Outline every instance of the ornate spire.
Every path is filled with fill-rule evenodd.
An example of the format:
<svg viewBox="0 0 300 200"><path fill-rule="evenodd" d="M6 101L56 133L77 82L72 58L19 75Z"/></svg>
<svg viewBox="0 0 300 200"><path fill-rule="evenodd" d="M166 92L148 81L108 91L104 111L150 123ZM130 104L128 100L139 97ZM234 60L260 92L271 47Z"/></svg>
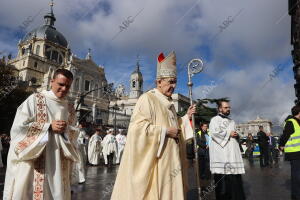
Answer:
<svg viewBox="0 0 300 200"><path fill-rule="evenodd" d="M140 62L139 54L137 54L137 58L136 71L139 72L140 71L139 67L140 68L139 60Z"/></svg>
<svg viewBox="0 0 300 200"><path fill-rule="evenodd" d="M91 55L91 49L89 47L88 52L88 53L86 57L86 60L91 60L92 56Z"/></svg>
<svg viewBox="0 0 300 200"><path fill-rule="evenodd" d="M56 19L53 12L53 8L54 4L53 0L51 0L50 5L49 3L50 7L50 12L45 15L44 17L45 21L45 25L52 26L53 28L54 24L54 21L55 23Z"/></svg>

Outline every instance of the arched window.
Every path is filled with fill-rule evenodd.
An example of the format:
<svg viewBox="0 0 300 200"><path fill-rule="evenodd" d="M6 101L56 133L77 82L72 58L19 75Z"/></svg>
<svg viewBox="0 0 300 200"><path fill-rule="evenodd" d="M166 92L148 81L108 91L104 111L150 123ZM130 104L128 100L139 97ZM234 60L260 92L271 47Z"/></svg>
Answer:
<svg viewBox="0 0 300 200"><path fill-rule="evenodd" d="M52 51L52 54L51 61L53 61L57 62L58 58L58 52L56 51Z"/></svg>
<svg viewBox="0 0 300 200"><path fill-rule="evenodd" d="M135 88L136 83L134 79L132 82L132 87Z"/></svg>
<svg viewBox="0 0 300 200"><path fill-rule="evenodd" d="M34 64L34 68L37 68L38 65L36 61Z"/></svg>
<svg viewBox="0 0 300 200"><path fill-rule="evenodd" d="M85 81L85 91L89 91L90 87L90 81L86 80Z"/></svg>
<svg viewBox="0 0 300 200"><path fill-rule="evenodd" d="M40 45L37 45L36 50L36 55L39 55L40 49Z"/></svg>

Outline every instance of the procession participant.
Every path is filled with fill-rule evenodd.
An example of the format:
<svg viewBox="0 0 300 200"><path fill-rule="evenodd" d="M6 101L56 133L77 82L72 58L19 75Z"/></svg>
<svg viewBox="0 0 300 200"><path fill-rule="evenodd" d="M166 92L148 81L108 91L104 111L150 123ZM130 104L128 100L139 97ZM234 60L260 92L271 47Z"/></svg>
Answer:
<svg viewBox="0 0 300 200"><path fill-rule="evenodd" d="M175 89L177 80L176 77L176 57L173 51L166 58L162 53L158 57L156 82L157 87L143 94L138 100L135 106L128 129L127 140L111 198L113 200L155 200L166 199L181 200L185 199L187 190L186 171L186 153L185 148L186 144L186 140L193 137L193 131L189 120L195 111L195 106L191 106L188 110L188 114L181 118L177 118L177 114L171 97Z"/></svg>
<svg viewBox="0 0 300 200"><path fill-rule="evenodd" d="M116 136L117 145L118 149L117 159L116 163L119 164L123 153L126 142L126 137L124 133L125 133L125 131L121 129L119 129L119 132Z"/></svg>
<svg viewBox="0 0 300 200"><path fill-rule="evenodd" d="M210 169L212 174L214 174L214 178L216 185L215 193L216 195L216 200L223 200L227 199L234 200L244 200L245 198L242 179L241 174L245 174L243 159L242 161L241 151L237 140L238 134L236 130L235 122L229 118L231 108L228 101L223 100L218 102L218 108L219 114L211 119L209 126L210 128L210 135L212 139L209 145L210 165Z"/></svg>
<svg viewBox="0 0 300 200"><path fill-rule="evenodd" d="M78 134L75 127L75 114L73 105L68 103L66 97L72 83L73 77L72 73L65 69L59 69L55 71L51 84L51 90L33 94L29 97L18 107L14 121L11 130L11 142L8 157L3 199L24 200L34 199L61 200L71 200L70 182L73 161L78 161L78 155L73 142Z"/></svg>
<svg viewBox="0 0 300 200"><path fill-rule="evenodd" d="M82 121L79 125L79 135L77 139L77 146L79 157L79 161L76 165L76 167L78 171L78 183L80 183L80 184L85 182L85 170L86 160L87 158L86 147L88 136L85 131L84 128L83 122Z"/></svg>
<svg viewBox="0 0 300 200"><path fill-rule="evenodd" d="M105 163L105 165L110 166L113 164L115 164L117 159L117 155L118 151L116 138L113 133L114 133L114 129L110 129L107 131L107 135L104 138L102 142L102 151Z"/></svg>
<svg viewBox="0 0 300 200"><path fill-rule="evenodd" d="M101 133L100 129L96 129L96 131L91 137L89 140L88 149L88 160L90 164L95 165L99 165L101 160L102 146L102 142Z"/></svg>

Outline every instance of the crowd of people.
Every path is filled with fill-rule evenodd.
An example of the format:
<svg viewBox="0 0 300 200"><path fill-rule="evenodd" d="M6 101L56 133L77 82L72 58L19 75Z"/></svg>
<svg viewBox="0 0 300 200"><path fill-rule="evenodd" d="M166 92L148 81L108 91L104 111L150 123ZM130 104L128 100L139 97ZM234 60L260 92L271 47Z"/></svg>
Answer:
<svg viewBox="0 0 300 200"><path fill-rule="evenodd" d="M248 157L250 164L253 164L253 153L256 147L256 143L257 145L258 143L260 156L259 155L260 161L260 166L263 167L268 167L278 166L278 158L280 153L279 150L278 142L277 138L273 136L271 132L267 133L264 131L263 126L259 126L259 132L255 135L257 135L257 139L254 139L253 134L249 133L246 140L246 147L247 147L245 155Z"/></svg>
<svg viewBox="0 0 300 200"><path fill-rule="evenodd" d="M78 172L78 183L83 184L85 181L85 169L87 164L93 166L97 166L103 164L107 167L112 167L110 166L119 164L122 157L123 150L126 143L126 129L117 129L116 131L112 128L107 128L103 127L99 128L95 128L95 133L90 136L86 132L85 127L85 123L80 123L78 127L79 129L79 134L77 140L77 147L79 158L79 162L76 163L76 169Z"/></svg>

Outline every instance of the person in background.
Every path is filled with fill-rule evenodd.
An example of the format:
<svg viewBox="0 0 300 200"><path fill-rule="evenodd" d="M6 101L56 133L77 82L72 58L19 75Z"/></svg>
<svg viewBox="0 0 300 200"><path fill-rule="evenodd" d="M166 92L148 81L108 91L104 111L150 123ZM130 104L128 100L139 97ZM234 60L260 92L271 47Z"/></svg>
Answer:
<svg viewBox="0 0 300 200"><path fill-rule="evenodd" d="M101 131L100 129L96 129L96 131L91 137L89 140L88 147L88 160L90 164L95 165L99 165L101 160L102 144L102 139L100 135L101 135Z"/></svg>
<svg viewBox="0 0 300 200"><path fill-rule="evenodd" d="M209 180L211 176L209 168L209 146L210 138L208 134L208 123L202 122L204 123L200 123L200 128L198 132L197 133L196 142L197 140L197 146L199 165L199 178L203 180ZM206 186L203 186L206 184L200 184L202 195L207 190Z"/></svg>
<svg viewBox="0 0 300 200"><path fill-rule="evenodd" d="M269 148L269 139L263 129L263 126L259 126L259 132L257 134L259 147L260 153L260 165L261 167L265 167L269 165L268 146Z"/></svg>
<svg viewBox="0 0 300 200"><path fill-rule="evenodd" d="M300 105L295 105L291 110L293 117L294 118L287 119L284 128L283 133L280 138L279 141L279 149L285 153L285 160L290 161L291 169L291 199L294 200L300 200L300 188L299 190L300 182Z"/></svg>
<svg viewBox="0 0 300 200"><path fill-rule="evenodd" d="M272 136L272 133L268 133L267 136L268 138L269 136L269 144L268 151L269 163L270 167L273 167L273 165L277 165L278 163L278 156L277 143L278 143L276 138Z"/></svg>
<svg viewBox="0 0 300 200"><path fill-rule="evenodd" d="M253 152L255 147L255 143L253 137L251 133L249 133L246 140L246 145L247 149L246 150L246 156L248 157L250 164L253 164Z"/></svg>
<svg viewBox="0 0 300 200"><path fill-rule="evenodd" d="M116 164L119 164L121 160L124 149L126 142L125 130L119 129L119 133L116 135L116 139L118 146L118 152Z"/></svg>
<svg viewBox="0 0 300 200"><path fill-rule="evenodd" d="M102 151L106 167L107 166L111 166L116 163L116 162L118 151L116 138L114 135L114 128L113 130L112 128L108 130L107 134L104 138L102 142Z"/></svg>
<svg viewBox="0 0 300 200"><path fill-rule="evenodd" d="M197 143L199 162L199 174L201 179L209 179L210 175L209 168L209 144L210 138L208 134L208 124L206 123L201 123L200 125L200 129L197 133Z"/></svg>
<svg viewBox="0 0 300 200"><path fill-rule="evenodd" d="M78 127L79 129L79 135L77 139L77 146L79 157L79 162L76 163L76 167L78 171L78 182L81 184L85 182L85 167L87 160L86 146L87 144L88 136L85 131L84 128L84 124L85 123L81 122Z"/></svg>

